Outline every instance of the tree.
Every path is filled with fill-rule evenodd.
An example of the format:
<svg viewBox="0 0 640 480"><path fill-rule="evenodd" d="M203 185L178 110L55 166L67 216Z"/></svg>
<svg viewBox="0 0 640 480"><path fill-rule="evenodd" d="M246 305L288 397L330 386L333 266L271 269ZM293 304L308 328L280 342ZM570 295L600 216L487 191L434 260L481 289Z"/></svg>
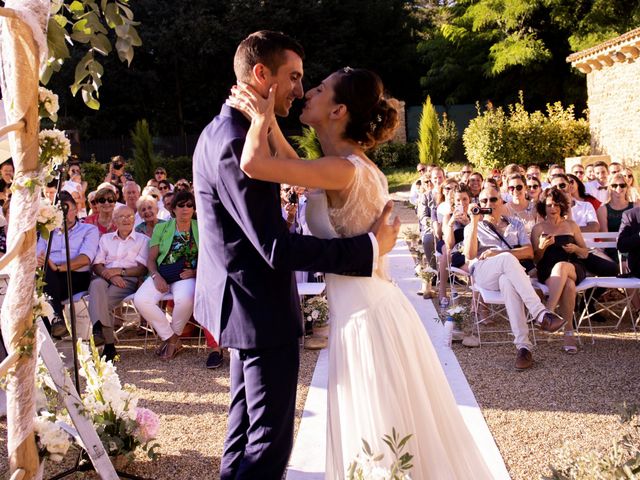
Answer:
<svg viewBox="0 0 640 480"><path fill-rule="evenodd" d="M427 96L422 109L419 126L418 138L417 142L420 162L424 164L435 164L439 163L440 157L439 125L437 113L431 102L430 96Z"/></svg>
<svg viewBox="0 0 640 480"><path fill-rule="evenodd" d="M131 136L133 143L134 171L137 184L144 185L148 179L153 177L154 161L154 156L152 140L147 119L143 119L135 123L135 129L131 132Z"/></svg>

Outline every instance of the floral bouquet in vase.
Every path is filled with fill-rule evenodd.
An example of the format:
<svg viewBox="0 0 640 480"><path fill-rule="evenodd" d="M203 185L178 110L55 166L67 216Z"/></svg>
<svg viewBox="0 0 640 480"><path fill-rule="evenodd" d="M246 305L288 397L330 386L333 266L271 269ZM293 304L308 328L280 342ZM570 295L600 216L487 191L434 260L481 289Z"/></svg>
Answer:
<svg viewBox="0 0 640 480"><path fill-rule="evenodd" d="M422 280L421 292L425 298L431 298L435 295L432 289L432 283L437 274L436 270L429 266L426 266L421 263L418 263L415 268L415 275Z"/></svg>
<svg viewBox="0 0 640 480"><path fill-rule="evenodd" d="M303 304L303 313L306 321L312 321L315 327L323 327L327 325L329 320L329 311L328 302L326 296L314 296L305 300Z"/></svg>
<svg viewBox="0 0 640 480"><path fill-rule="evenodd" d="M463 306L457 305L459 306L452 307L446 310L446 316L444 320L445 330L445 345L450 346L453 341L461 341L464 337L463 326L466 310Z"/></svg>

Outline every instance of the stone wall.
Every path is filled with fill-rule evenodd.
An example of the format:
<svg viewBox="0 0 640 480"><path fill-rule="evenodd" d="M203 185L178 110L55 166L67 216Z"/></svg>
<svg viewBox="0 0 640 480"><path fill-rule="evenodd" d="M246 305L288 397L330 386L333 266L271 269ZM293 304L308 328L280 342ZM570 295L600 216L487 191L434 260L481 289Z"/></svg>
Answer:
<svg viewBox="0 0 640 480"><path fill-rule="evenodd" d="M593 69L587 76L588 98L592 154L606 154L610 156L612 161L622 162L629 166L640 164L640 57L632 61L621 63L617 62L610 66L604 66L599 70Z"/></svg>

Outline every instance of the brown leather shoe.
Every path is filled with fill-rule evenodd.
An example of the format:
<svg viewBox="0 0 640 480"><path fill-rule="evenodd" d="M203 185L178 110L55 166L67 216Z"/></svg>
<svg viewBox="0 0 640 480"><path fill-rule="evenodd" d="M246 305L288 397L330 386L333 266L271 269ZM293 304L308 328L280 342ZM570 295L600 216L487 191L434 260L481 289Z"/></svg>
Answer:
<svg viewBox="0 0 640 480"><path fill-rule="evenodd" d="M516 370L524 370L528 369L532 366L533 362L532 355L528 349L524 348L520 348L517 353L515 365Z"/></svg>
<svg viewBox="0 0 640 480"><path fill-rule="evenodd" d="M540 329L546 332L552 333L557 331L564 326L566 322L561 316L553 312L549 311L545 311L540 320L536 324Z"/></svg>

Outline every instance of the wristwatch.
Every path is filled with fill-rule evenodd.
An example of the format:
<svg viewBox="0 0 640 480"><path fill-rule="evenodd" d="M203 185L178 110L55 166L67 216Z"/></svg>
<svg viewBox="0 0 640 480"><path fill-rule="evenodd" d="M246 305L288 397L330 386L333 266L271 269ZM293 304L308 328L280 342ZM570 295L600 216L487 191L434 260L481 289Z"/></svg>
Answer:
<svg viewBox="0 0 640 480"><path fill-rule="evenodd" d="M125 277L126 276L125 274L125 270L127 269L123 268L122 268L120 272L121 277Z"/></svg>
<svg viewBox="0 0 640 480"><path fill-rule="evenodd" d="M154 280L157 275L157 273L153 273L151 276L152 280L153 278Z"/></svg>

